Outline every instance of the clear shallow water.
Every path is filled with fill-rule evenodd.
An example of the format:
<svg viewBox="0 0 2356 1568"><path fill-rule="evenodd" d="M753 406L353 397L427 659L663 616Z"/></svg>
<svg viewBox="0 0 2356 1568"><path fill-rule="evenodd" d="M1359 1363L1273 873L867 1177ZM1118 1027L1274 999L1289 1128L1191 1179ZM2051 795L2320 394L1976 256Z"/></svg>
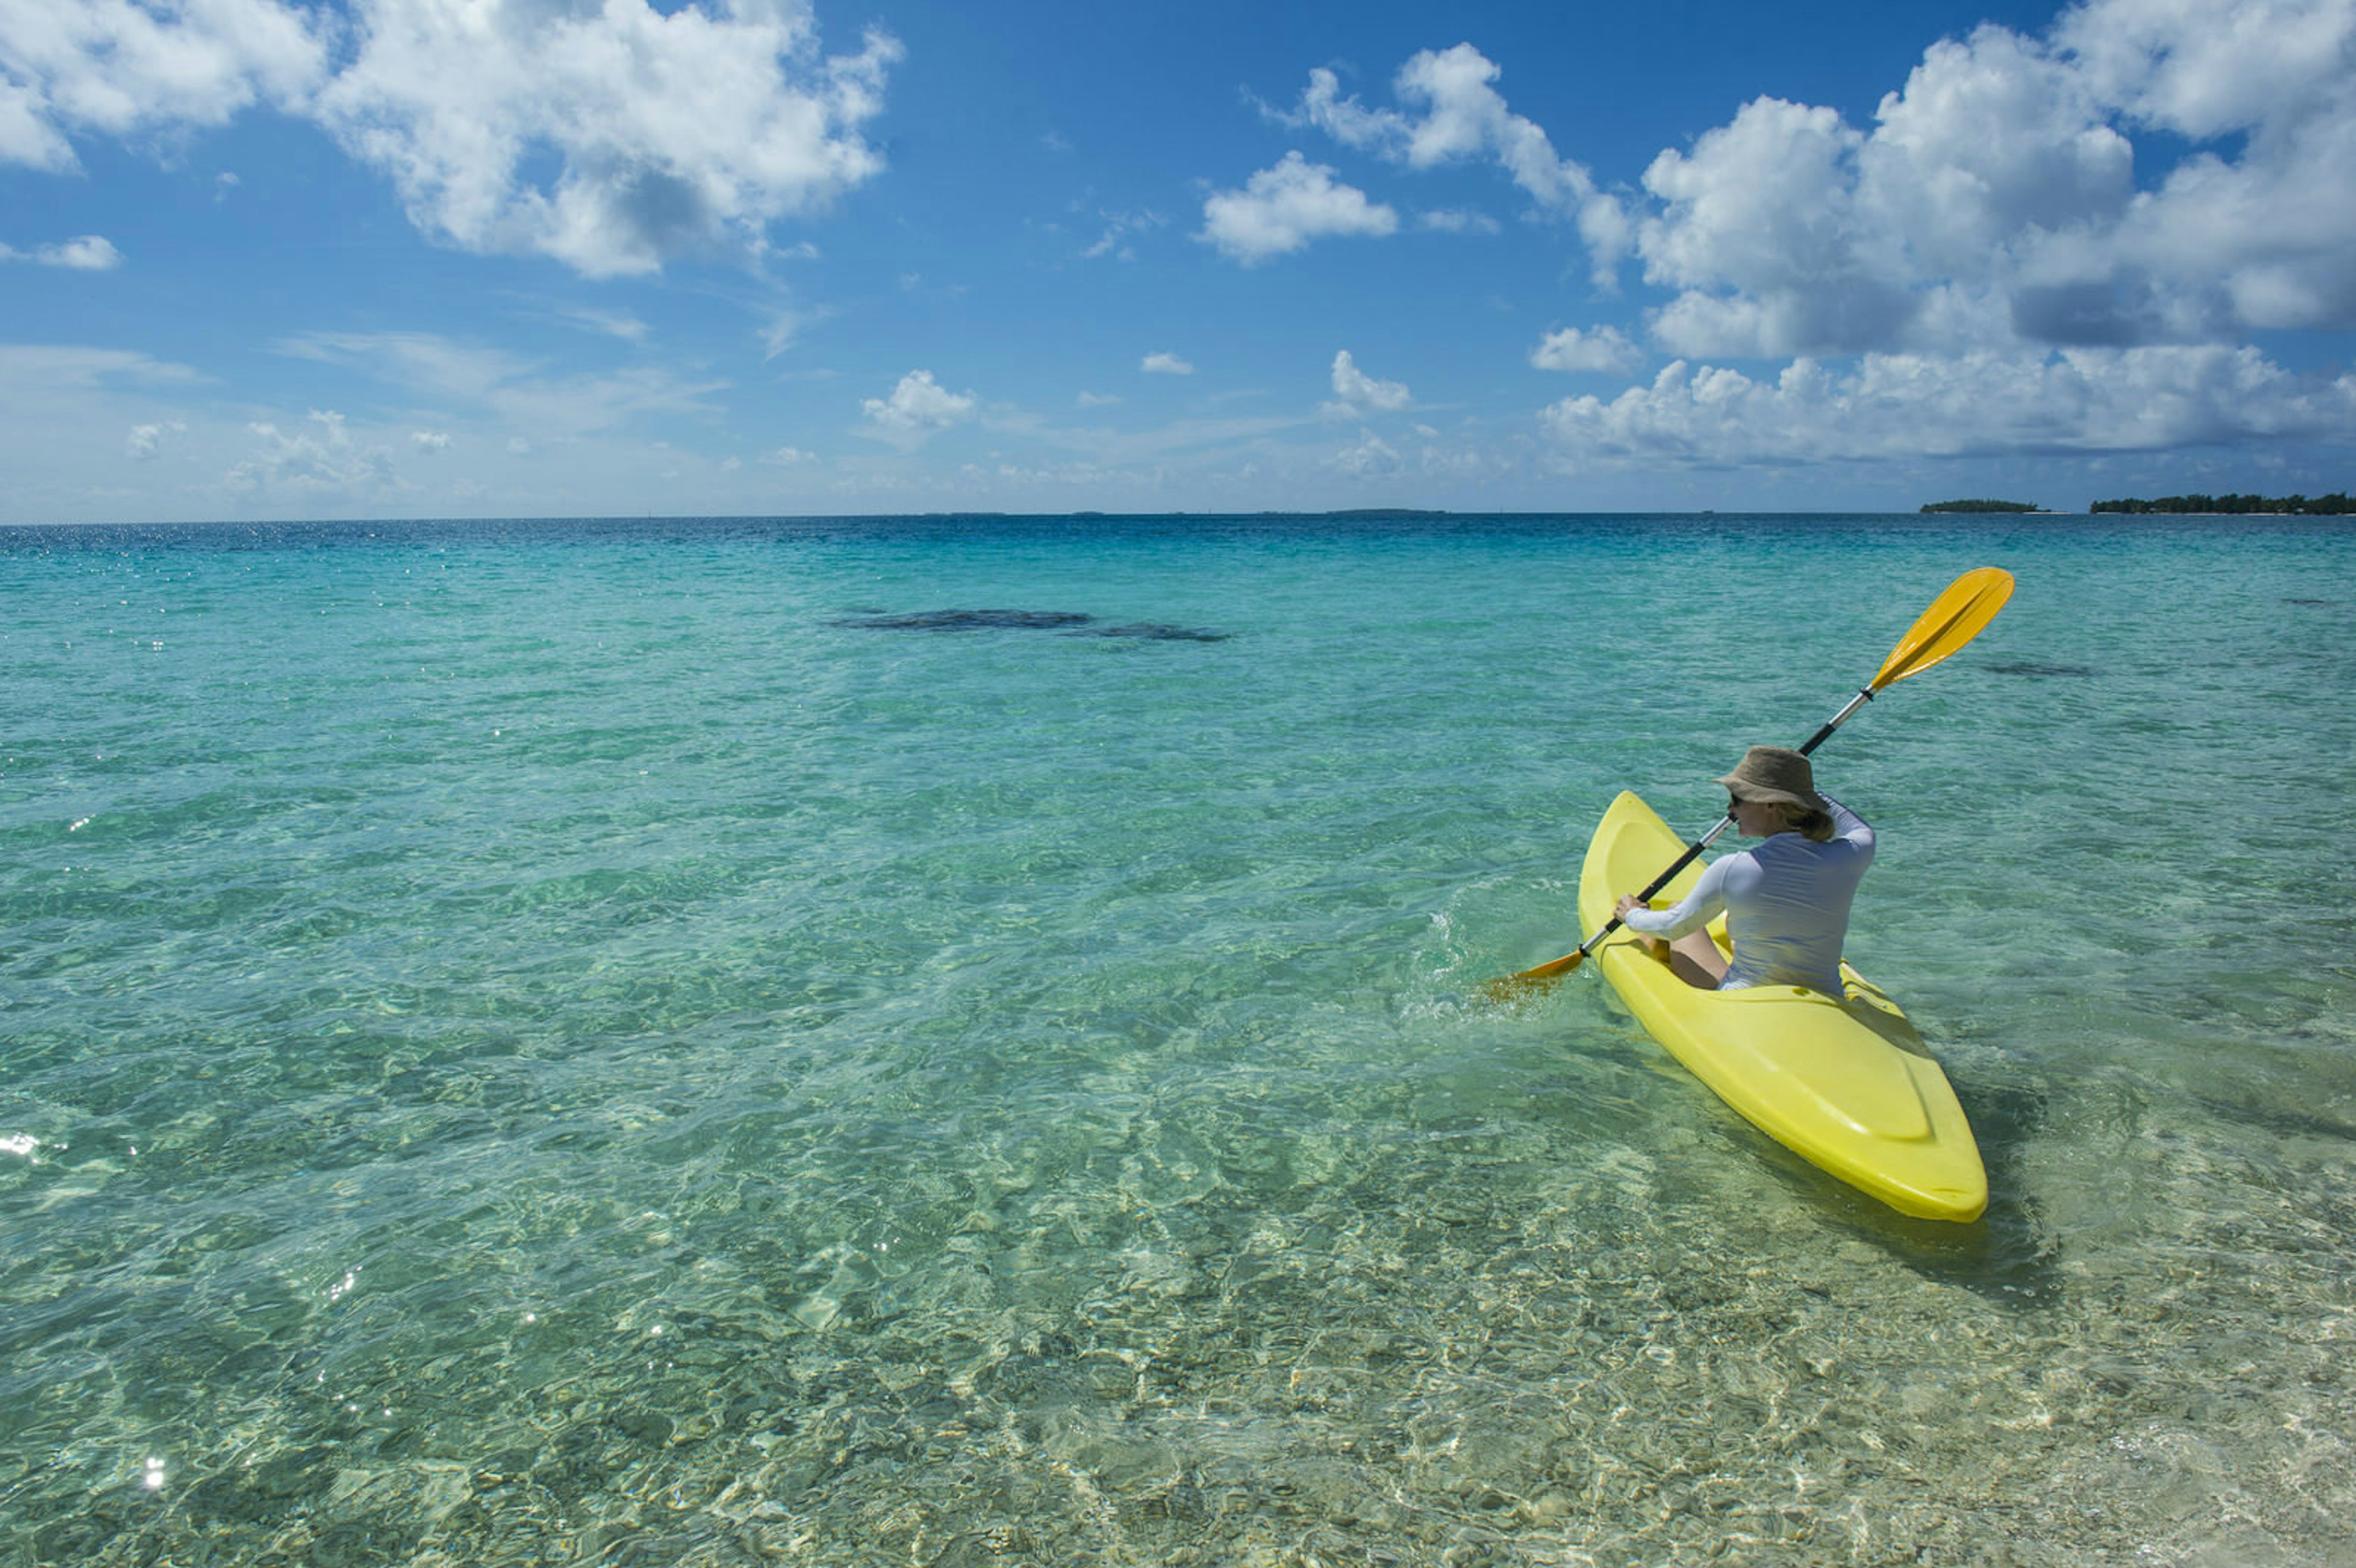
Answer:
<svg viewBox="0 0 2356 1568"><path fill-rule="evenodd" d="M1366 524L1177 520L402 527L0 533L0 1563L2340 1563L2351 1550L2356 1087L2347 861L2333 835L2356 747L2356 532L2307 522L1575 518ZM1587 828L1622 786L1698 829L1742 745L1808 734L1954 575L1989 563L2019 576L2014 603L1964 655L1886 693L1821 754L1823 776L1883 829L1851 956L1907 1005L1959 1088L1992 1170L1990 1217L1968 1229L1904 1221L1809 1169L1740 1123L1640 1033L1590 976L1517 1010L1481 1003L1480 981L1565 950ZM951 631L848 624L960 608L1088 614L1088 624Z"/></svg>

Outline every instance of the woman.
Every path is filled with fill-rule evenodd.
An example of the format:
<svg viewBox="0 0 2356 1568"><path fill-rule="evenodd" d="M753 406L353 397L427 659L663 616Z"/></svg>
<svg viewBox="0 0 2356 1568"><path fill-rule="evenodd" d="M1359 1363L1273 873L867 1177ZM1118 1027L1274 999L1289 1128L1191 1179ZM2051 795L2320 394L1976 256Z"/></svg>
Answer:
<svg viewBox="0 0 2356 1568"><path fill-rule="evenodd" d="M1839 997L1845 993L1838 968L1851 903L1875 850L1875 830L1844 806L1815 792L1808 758L1784 747L1753 746L1734 772L1718 780L1730 794L1729 811L1740 835L1763 840L1755 848L1710 863L1695 890L1671 909L1654 911L1629 895L1620 899L1616 911L1626 928L1644 936L1681 978L1702 989L1734 989L1763 985L1794 985ZM1734 946L1730 964L1703 928L1724 910Z"/></svg>

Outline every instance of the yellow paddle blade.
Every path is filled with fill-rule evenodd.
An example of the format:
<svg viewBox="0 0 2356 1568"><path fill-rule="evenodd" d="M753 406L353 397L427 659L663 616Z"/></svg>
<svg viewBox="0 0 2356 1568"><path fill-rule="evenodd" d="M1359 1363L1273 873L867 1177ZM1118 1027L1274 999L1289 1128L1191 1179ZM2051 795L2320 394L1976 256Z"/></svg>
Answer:
<svg viewBox="0 0 2356 1568"><path fill-rule="evenodd" d="M1869 687L1875 692L1938 664L1965 645L1996 616L2012 594L2016 583L2011 574L2000 569L1982 568L1965 573L1936 599L1898 643Z"/></svg>
<svg viewBox="0 0 2356 1568"><path fill-rule="evenodd" d="M1576 968L1588 956L1584 951L1575 951L1570 954L1519 973L1514 978L1523 980L1537 980L1555 977Z"/></svg>
<svg viewBox="0 0 2356 1568"><path fill-rule="evenodd" d="M1529 994L1547 988L1557 979L1577 968L1585 956L1584 953L1575 952L1530 969L1487 981L1482 987L1483 996L1491 1002L1498 1005L1515 1001Z"/></svg>
<svg viewBox="0 0 2356 1568"><path fill-rule="evenodd" d="M1556 978L1575 969L1589 955L1581 949L1509 976L1494 984L1509 986L1533 983Z"/></svg>

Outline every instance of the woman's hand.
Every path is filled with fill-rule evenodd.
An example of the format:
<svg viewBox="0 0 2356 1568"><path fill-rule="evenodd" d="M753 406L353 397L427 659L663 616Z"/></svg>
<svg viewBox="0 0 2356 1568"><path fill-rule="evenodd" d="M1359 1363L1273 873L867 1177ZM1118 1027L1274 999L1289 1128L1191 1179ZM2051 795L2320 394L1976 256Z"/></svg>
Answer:
<svg viewBox="0 0 2356 1568"><path fill-rule="evenodd" d="M1632 894L1623 894L1619 900L1615 907L1615 914L1624 923L1627 915L1633 909L1650 907Z"/></svg>

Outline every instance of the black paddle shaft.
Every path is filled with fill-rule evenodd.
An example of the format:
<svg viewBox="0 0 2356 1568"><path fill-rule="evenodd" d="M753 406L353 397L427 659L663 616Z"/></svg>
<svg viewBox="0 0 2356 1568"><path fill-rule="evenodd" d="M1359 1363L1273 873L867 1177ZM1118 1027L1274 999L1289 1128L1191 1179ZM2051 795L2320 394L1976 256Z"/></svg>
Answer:
<svg viewBox="0 0 2356 1568"><path fill-rule="evenodd" d="M1825 724L1797 750L1803 755L1810 755L1826 741L1866 701L1871 700L1876 693L1870 686L1860 689L1857 697L1837 714Z"/></svg>

